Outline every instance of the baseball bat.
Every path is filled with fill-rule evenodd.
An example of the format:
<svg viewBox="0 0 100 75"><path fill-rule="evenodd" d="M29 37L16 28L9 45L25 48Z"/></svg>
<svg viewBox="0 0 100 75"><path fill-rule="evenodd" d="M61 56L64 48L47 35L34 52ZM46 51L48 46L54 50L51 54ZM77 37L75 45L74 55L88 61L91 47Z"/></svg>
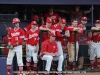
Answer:
<svg viewBox="0 0 100 75"><path fill-rule="evenodd" d="M3 22L4 25L7 29L7 24L6 26L5 22Z"/></svg>

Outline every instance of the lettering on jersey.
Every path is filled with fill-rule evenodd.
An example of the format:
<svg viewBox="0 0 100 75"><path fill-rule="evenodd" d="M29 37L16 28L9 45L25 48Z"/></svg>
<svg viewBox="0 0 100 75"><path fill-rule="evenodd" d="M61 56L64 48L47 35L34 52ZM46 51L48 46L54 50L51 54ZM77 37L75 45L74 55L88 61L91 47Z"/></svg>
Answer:
<svg viewBox="0 0 100 75"><path fill-rule="evenodd" d="M14 32L16 33L11 33L11 35L12 37L17 36L21 35L20 34L20 32Z"/></svg>
<svg viewBox="0 0 100 75"><path fill-rule="evenodd" d="M33 34L29 34L29 39L34 38L32 37L37 37L39 35L35 33Z"/></svg>
<svg viewBox="0 0 100 75"><path fill-rule="evenodd" d="M95 32L94 31L93 36L100 34L100 32Z"/></svg>
<svg viewBox="0 0 100 75"><path fill-rule="evenodd" d="M52 16L49 18L54 19L56 18L56 16Z"/></svg>

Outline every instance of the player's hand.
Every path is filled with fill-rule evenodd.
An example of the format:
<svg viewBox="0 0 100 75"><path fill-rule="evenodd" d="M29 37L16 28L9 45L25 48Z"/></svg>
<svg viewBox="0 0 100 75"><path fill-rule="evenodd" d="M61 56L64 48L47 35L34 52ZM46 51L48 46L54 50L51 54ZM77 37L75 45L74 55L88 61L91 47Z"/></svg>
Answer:
<svg viewBox="0 0 100 75"><path fill-rule="evenodd" d="M8 42L8 46L12 45L10 44L12 43Z"/></svg>
<svg viewBox="0 0 100 75"><path fill-rule="evenodd" d="M55 56L61 56L57 53L55 53Z"/></svg>
<svg viewBox="0 0 100 75"><path fill-rule="evenodd" d="M55 53L50 53L51 56L55 56Z"/></svg>
<svg viewBox="0 0 100 75"><path fill-rule="evenodd" d="M19 44L17 41L16 43L17 47Z"/></svg>
<svg viewBox="0 0 100 75"><path fill-rule="evenodd" d="M29 52L29 50L30 49L26 48L26 52Z"/></svg>
<svg viewBox="0 0 100 75"><path fill-rule="evenodd" d="M37 51L37 49L35 49L34 52L35 54Z"/></svg>
<svg viewBox="0 0 100 75"><path fill-rule="evenodd" d="M47 30L50 32L52 32L52 30L50 29Z"/></svg>

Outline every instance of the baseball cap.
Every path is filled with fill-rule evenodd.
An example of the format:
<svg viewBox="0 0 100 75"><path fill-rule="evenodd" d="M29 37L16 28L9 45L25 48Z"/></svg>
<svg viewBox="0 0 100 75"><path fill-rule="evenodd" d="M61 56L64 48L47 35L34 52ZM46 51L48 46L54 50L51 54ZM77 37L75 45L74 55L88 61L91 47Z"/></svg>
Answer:
<svg viewBox="0 0 100 75"><path fill-rule="evenodd" d="M32 25L37 25L37 22L36 21L32 21L31 24Z"/></svg>
<svg viewBox="0 0 100 75"><path fill-rule="evenodd" d="M46 21L46 22L51 23L52 23L52 19L51 18L47 18Z"/></svg>
<svg viewBox="0 0 100 75"><path fill-rule="evenodd" d="M100 23L100 20L96 20L95 23Z"/></svg>
<svg viewBox="0 0 100 75"><path fill-rule="evenodd" d="M50 36L55 37L56 36L55 33L50 33Z"/></svg>
<svg viewBox="0 0 100 75"><path fill-rule="evenodd" d="M6 30L6 31L10 31L12 28L11 27L7 27Z"/></svg>
<svg viewBox="0 0 100 75"><path fill-rule="evenodd" d="M39 18L38 15L34 15L32 18L32 20L35 20Z"/></svg>
<svg viewBox="0 0 100 75"><path fill-rule="evenodd" d="M87 17L82 17L81 20L86 21L87 21Z"/></svg>
<svg viewBox="0 0 100 75"><path fill-rule="evenodd" d="M61 23L66 24L66 20L65 19L61 19L60 22Z"/></svg>

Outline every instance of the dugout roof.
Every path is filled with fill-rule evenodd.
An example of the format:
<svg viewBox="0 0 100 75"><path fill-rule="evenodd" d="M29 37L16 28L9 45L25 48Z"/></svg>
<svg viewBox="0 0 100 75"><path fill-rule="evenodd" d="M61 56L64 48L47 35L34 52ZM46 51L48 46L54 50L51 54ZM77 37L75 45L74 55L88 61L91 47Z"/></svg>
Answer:
<svg viewBox="0 0 100 75"><path fill-rule="evenodd" d="M28 4L33 5L31 4L38 5L52 5L50 4L55 5L79 5L77 4L82 5L93 5L91 4L95 5L99 5L100 4L100 0L0 0L0 4Z"/></svg>

